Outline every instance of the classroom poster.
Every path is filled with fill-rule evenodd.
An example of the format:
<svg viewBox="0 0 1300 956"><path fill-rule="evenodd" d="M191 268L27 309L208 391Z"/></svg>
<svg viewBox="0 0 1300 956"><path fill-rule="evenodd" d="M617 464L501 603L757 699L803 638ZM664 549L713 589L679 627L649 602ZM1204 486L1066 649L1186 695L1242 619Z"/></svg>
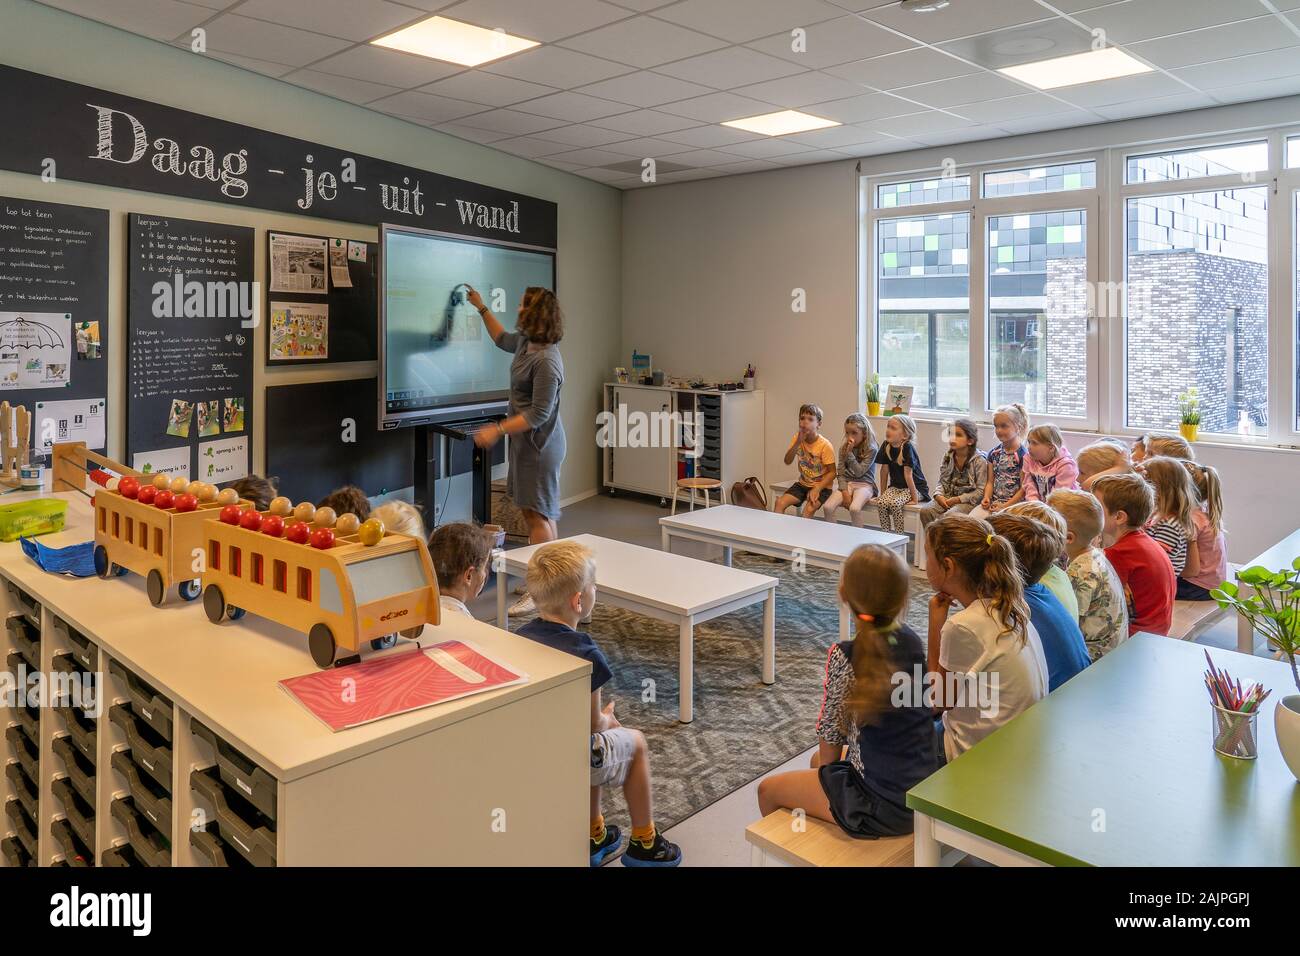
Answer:
<svg viewBox="0 0 1300 956"><path fill-rule="evenodd" d="M336 288L352 288L352 283L349 266L349 241L337 238L332 238L329 243L330 280Z"/></svg>
<svg viewBox="0 0 1300 956"><path fill-rule="evenodd" d="M271 304L270 317L270 360L299 359L327 359L329 352L329 308L327 304L276 302Z"/></svg>
<svg viewBox="0 0 1300 956"><path fill-rule="evenodd" d="M323 294L328 292L326 268L327 254L327 239L272 233L269 237L271 266L269 291L273 293L300 293Z"/></svg>
<svg viewBox="0 0 1300 956"><path fill-rule="evenodd" d="M199 468L199 480L214 484L221 484L239 479L247 476L249 472L248 462L249 458L247 436L238 437L205 442L200 442L198 454Z"/></svg>
<svg viewBox="0 0 1300 956"><path fill-rule="evenodd" d="M68 386L72 335L72 318L70 313L22 312L0 312L0 389L62 388Z"/></svg>
<svg viewBox="0 0 1300 956"><path fill-rule="evenodd" d="M146 474L166 473L174 477L179 476L189 478L190 472L190 451L187 445L180 447L137 453L132 456L131 468Z"/></svg>
<svg viewBox="0 0 1300 956"><path fill-rule="evenodd" d="M40 401L35 403L33 451L39 455L50 454L55 443L74 442L84 442L87 448L92 449L104 447L106 440L106 398L93 398L46 402Z"/></svg>

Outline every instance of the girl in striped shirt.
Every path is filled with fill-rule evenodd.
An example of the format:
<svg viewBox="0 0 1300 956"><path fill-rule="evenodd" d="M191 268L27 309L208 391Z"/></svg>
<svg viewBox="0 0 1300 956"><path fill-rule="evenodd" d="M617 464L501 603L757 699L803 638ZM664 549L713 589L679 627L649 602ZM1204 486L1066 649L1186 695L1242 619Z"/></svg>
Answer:
<svg viewBox="0 0 1300 956"><path fill-rule="evenodd" d="M1180 460L1159 456L1146 459L1140 467L1155 493L1155 512L1145 530L1168 554L1176 575L1182 575L1187 564L1189 543L1197 540L1198 530L1192 515L1199 503L1199 498L1189 472Z"/></svg>

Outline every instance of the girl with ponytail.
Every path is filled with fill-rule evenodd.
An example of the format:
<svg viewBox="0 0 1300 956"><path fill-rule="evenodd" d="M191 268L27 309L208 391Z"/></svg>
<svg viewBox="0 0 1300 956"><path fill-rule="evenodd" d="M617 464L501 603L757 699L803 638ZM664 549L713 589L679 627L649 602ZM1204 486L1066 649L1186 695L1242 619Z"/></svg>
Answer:
<svg viewBox="0 0 1300 956"><path fill-rule="evenodd" d="M1223 509L1220 480L1216 468L1185 459L1182 463L1190 475L1198 497L1198 505L1190 512L1196 534L1188 545L1187 563L1177 582L1176 598L1180 600L1206 601L1213 600L1210 591L1221 586L1228 578L1225 530L1223 524Z"/></svg>
<svg viewBox="0 0 1300 956"><path fill-rule="evenodd" d="M822 706L815 728L820 742L813 768L774 775L761 781L757 792L763 817L779 807L802 808L808 815L838 824L849 835L863 839L912 833L913 817L905 802L906 791L932 773L936 766L932 709L924 695L923 674L925 655L919 636L904 622L910 577L908 566L894 551L878 545L863 545L850 554L842 570L839 593L858 621L854 640L833 645L827 659Z"/></svg>
<svg viewBox="0 0 1300 956"><path fill-rule="evenodd" d="M1007 540L998 536L985 520L966 515L946 515L932 522L926 531L927 577L936 592L929 605L929 665L945 695L941 701L944 757L951 761L1048 693L1048 672L1041 641L1031 622L1015 552ZM961 610L951 612L953 601L961 605Z"/></svg>

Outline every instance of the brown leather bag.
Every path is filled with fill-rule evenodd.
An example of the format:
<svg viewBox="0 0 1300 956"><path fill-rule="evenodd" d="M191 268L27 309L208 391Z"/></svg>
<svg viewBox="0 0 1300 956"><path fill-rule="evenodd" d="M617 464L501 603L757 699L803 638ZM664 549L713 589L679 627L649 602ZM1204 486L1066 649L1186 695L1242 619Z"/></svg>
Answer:
<svg viewBox="0 0 1300 956"><path fill-rule="evenodd" d="M767 511L769 506L766 492L762 483L757 477L750 476L742 481L733 483L730 493L730 503L733 505Z"/></svg>

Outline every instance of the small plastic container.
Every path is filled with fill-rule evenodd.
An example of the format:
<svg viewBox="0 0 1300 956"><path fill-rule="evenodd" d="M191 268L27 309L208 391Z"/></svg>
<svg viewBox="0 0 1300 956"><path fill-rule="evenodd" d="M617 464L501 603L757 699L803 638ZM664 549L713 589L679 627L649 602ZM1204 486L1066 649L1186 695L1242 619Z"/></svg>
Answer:
<svg viewBox="0 0 1300 956"><path fill-rule="evenodd" d="M1231 711L1212 704L1212 723L1213 745L1216 752L1231 757L1242 759L1254 759L1258 757L1258 711L1250 712Z"/></svg>
<svg viewBox="0 0 1300 956"><path fill-rule="evenodd" d="M42 498L0 507L0 541L11 542L21 537L33 537L63 530L66 519L67 501L60 499L50 499Z"/></svg>

